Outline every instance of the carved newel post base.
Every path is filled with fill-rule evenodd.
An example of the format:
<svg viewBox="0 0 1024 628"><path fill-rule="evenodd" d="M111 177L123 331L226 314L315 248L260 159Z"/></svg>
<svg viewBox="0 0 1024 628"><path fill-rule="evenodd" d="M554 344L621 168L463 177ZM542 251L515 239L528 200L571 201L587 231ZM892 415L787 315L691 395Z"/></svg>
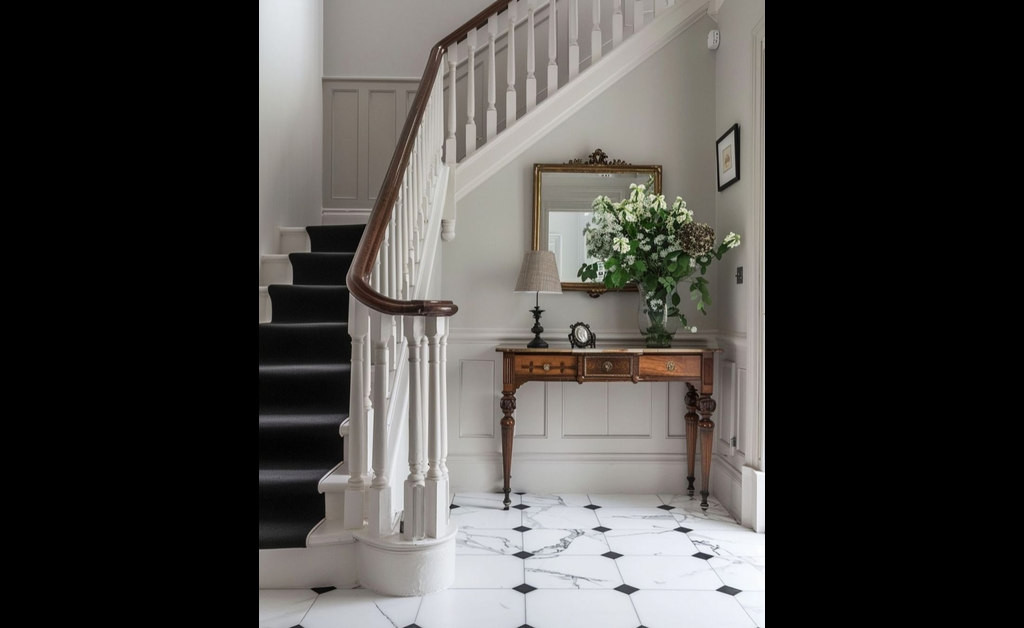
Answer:
<svg viewBox="0 0 1024 628"><path fill-rule="evenodd" d="M702 455L703 487L701 493L703 500L701 506L704 511L708 510L709 506L711 465L713 453L714 432L715 424L711 418L717 409L717 404L710 395L703 395L699 401L699 411L701 415L699 426L701 435Z"/></svg>
<svg viewBox="0 0 1024 628"><path fill-rule="evenodd" d="M509 511L511 504L511 470L515 422L514 415L516 408L516 398L514 392L505 391L500 406L504 416L501 422L503 450L503 466L505 482L503 488L505 496L504 503L504 510Z"/></svg>

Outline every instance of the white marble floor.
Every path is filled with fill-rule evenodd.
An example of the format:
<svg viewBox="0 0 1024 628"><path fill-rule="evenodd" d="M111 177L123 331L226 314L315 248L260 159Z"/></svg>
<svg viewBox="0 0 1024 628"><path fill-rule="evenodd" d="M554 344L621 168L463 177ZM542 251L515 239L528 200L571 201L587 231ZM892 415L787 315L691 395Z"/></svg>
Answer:
<svg viewBox="0 0 1024 628"><path fill-rule="evenodd" d="M708 514L700 509L699 502L686 496L650 495L515 495L511 511L502 511L502 495L457 494L451 514L460 527L456 583L448 591L422 598L399 599L384 597L362 589L319 591L259 591L259 628L679 628L765 628L765 538L737 525L727 511L712 500Z"/></svg>

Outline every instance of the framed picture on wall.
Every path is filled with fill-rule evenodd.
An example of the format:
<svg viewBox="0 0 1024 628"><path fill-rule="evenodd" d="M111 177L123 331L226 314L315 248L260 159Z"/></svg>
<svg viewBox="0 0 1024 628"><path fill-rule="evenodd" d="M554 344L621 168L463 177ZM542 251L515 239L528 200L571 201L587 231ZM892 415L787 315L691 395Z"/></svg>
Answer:
<svg viewBox="0 0 1024 628"><path fill-rule="evenodd" d="M723 191L740 180L741 176L740 153L740 128L738 124L728 130L717 142L717 151L719 192Z"/></svg>

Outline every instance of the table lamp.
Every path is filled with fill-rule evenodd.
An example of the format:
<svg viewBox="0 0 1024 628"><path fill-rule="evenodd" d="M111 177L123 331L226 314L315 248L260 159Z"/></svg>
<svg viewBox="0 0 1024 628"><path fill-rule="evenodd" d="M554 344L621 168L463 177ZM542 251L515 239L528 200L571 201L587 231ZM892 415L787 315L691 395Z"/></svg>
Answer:
<svg viewBox="0 0 1024 628"><path fill-rule="evenodd" d="M544 330L540 323L543 312L539 306L539 297L540 293L549 294L562 294L561 283L554 253L549 251L530 251L525 254L515 293L528 293L535 292L537 296L537 304L532 313L535 319L535 325L530 332L535 333L535 338L527 347L533 349L545 349L550 346L540 337Z"/></svg>

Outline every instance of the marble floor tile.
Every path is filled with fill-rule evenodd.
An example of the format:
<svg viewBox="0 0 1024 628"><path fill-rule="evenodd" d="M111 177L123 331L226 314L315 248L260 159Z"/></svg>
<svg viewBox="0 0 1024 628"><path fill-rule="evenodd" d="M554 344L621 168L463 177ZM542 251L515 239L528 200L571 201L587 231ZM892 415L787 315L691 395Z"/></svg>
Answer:
<svg viewBox="0 0 1024 628"><path fill-rule="evenodd" d="M734 597L715 592L640 591L631 596L643 625L648 628L678 628L682 626L689 628L758 628L747 613Z"/></svg>
<svg viewBox="0 0 1024 628"><path fill-rule="evenodd" d="M614 530L604 533L611 551L628 556L692 556L699 551L686 534L674 529L670 530Z"/></svg>
<svg viewBox="0 0 1024 628"><path fill-rule="evenodd" d="M656 495L645 495L633 494L629 495L617 494L591 494L589 496L592 504L606 508L657 508L664 505L663 501Z"/></svg>
<svg viewBox="0 0 1024 628"><path fill-rule="evenodd" d="M524 534L524 550L540 558L556 556L599 556L611 551L608 541L603 534L590 530L551 530L543 529L529 531Z"/></svg>
<svg viewBox="0 0 1024 628"><path fill-rule="evenodd" d="M741 605L756 625L760 628L766 628L765 617L765 592L744 592L736 596L737 600Z"/></svg>
<svg viewBox="0 0 1024 628"><path fill-rule="evenodd" d="M761 592L765 591L765 574L762 567L760 569L744 559L735 557L721 558L716 557L708 561L725 585L744 591Z"/></svg>
<svg viewBox="0 0 1024 628"><path fill-rule="evenodd" d="M507 511L496 508L459 507L451 511L451 521L457 525L460 530L512 530L523 525L523 515L521 511L514 509Z"/></svg>
<svg viewBox="0 0 1024 628"><path fill-rule="evenodd" d="M425 597L415 622L420 628L518 628L526 624L526 596L515 591L475 590L449 590L437 594ZM410 624L397 623L398 628L404 628ZM364 628L356 624L352 624L352 628Z"/></svg>
<svg viewBox="0 0 1024 628"><path fill-rule="evenodd" d="M663 529L670 530L678 528L680 525L672 513L654 508L635 508L625 509L603 508L596 511L602 526L614 530L644 530Z"/></svg>
<svg viewBox="0 0 1024 628"><path fill-rule="evenodd" d="M600 556L561 556L549 558L534 558L526 560L526 583L538 589L598 589L609 590L621 586L623 582L614 560Z"/></svg>
<svg viewBox="0 0 1024 628"><path fill-rule="evenodd" d="M299 624L317 599L317 594L310 590L290 590L286 591L259 591L259 628L291 628Z"/></svg>
<svg viewBox="0 0 1024 628"><path fill-rule="evenodd" d="M522 512L522 525L534 529L575 529L590 530L602 525L593 511L585 508L554 506L546 506L544 507L532 507Z"/></svg>
<svg viewBox="0 0 1024 628"><path fill-rule="evenodd" d="M700 551L713 556L726 557L765 557L765 535L759 535L747 529L732 529L699 529L689 534L691 541L697 546Z"/></svg>
<svg viewBox="0 0 1024 628"><path fill-rule="evenodd" d="M340 590L320 595L301 623L302 628L338 628L342 626L349 626L363 628L394 628L394 626L408 626L414 622L421 603L421 598L395 598L379 595L367 590Z"/></svg>
<svg viewBox="0 0 1024 628"><path fill-rule="evenodd" d="M523 535L521 532L501 530L488 530L460 529L457 538L457 554L462 555L494 555L499 556L503 555L510 556L523 551L524 547Z"/></svg>
<svg viewBox="0 0 1024 628"><path fill-rule="evenodd" d="M649 557L627 556L616 561L625 584L644 590L705 591L715 591L723 586L722 580L707 561L692 557L669 557L665 556Z"/></svg>
<svg viewBox="0 0 1024 628"><path fill-rule="evenodd" d="M582 494L565 494L563 495L526 495L522 496L522 504L532 506L554 506L577 507L584 507L592 504L588 495Z"/></svg>
<svg viewBox="0 0 1024 628"><path fill-rule="evenodd" d="M640 622L629 596L617 591L536 591L526 596L527 624L533 628L637 628Z"/></svg>
<svg viewBox="0 0 1024 628"><path fill-rule="evenodd" d="M461 555L456 557L456 577L452 589L512 589L524 583L524 565L522 559L511 556L473 556Z"/></svg>

